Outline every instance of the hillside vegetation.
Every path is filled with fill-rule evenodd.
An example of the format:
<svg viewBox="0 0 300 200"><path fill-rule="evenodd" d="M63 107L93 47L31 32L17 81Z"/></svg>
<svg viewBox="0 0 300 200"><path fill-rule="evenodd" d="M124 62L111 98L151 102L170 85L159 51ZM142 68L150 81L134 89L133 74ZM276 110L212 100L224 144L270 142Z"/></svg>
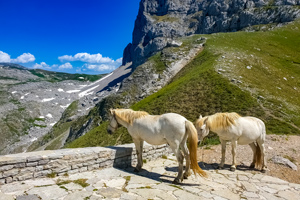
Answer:
<svg viewBox="0 0 300 200"><path fill-rule="evenodd" d="M299 55L300 49L300 22L296 21L280 28L269 31L222 33L207 35L196 35L186 38L185 42L193 42L202 37L208 38L204 50L191 62L180 71L167 86L132 106L133 110L144 110L152 114L162 114L168 112L176 112L195 122L199 114L206 115L213 114L217 112L237 112L243 115L249 115L261 118L266 124L268 134L300 134L300 59ZM66 147L104 146L130 142L130 137L125 129L120 129L115 135L110 136L106 133L107 123L104 123L71 143ZM216 142L214 139L206 142ZM262 26L254 28L264 29Z"/></svg>

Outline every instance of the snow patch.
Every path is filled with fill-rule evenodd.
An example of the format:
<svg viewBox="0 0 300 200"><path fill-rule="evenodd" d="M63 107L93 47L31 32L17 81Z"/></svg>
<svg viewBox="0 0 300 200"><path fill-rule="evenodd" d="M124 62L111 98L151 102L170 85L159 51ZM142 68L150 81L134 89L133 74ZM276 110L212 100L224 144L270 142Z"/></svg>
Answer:
<svg viewBox="0 0 300 200"><path fill-rule="evenodd" d="M38 138L34 137L29 141L33 142L37 140L37 139Z"/></svg>
<svg viewBox="0 0 300 200"><path fill-rule="evenodd" d="M82 90L70 90L65 92L69 93L77 93L81 91Z"/></svg>
<svg viewBox="0 0 300 200"><path fill-rule="evenodd" d="M46 117L51 118L53 118L52 113L51 115L50 113L46 115Z"/></svg>
<svg viewBox="0 0 300 200"><path fill-rule="evenodd" d="M77 77L80 79L84 79L84 77Z"/></svg>
<svg viewBox="0 0 300 200"><path fill-rule="evenodd" d="M17 91L12 91L14 92L10 92L13 94L17 93Z"/></svg>
<svg viewBox="0 0 300 200"><path fill-rule="evenodd" d="M84 96L86 96L94 93L89 91L91 91L97 88L99 86L97 85L84 91L78 94L78 95L80 98Z"/></svg>
<svg viewBox="0 0 300 200"><path fill-rule="evenodd" d="M53 126L57 123L55 122L51 123L48 125Z"/></svg>
<svg viewBox="0 0 300 200"><path fill-rule="evenodd" d="M58 92L64 92L64 91L61 87L60 89L59 87Z"/></svg>
<svg viewBox="0 0 300 200"><path fill-rule="evenodd" d="M46 98L41 101L42 102L46 102L54 100L56 98Z"/></svg>
<svg viewBox="0 0 300 200"><path fill-rule="evenodd" d="M42 116L39 116L40 119L44 119L46 117Z"/></svg>
<svg viewBox="0 0 300 200"><path fill-rule="evenodd" d="M66 109L70 104L65 105L67 106L60 105L61 108Z"/></svg>

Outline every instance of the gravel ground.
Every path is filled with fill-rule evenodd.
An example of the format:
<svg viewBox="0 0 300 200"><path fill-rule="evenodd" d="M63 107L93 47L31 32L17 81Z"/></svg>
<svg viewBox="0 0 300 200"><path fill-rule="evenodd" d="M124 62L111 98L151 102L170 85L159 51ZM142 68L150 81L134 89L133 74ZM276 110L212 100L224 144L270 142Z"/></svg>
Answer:
<svg viewBox="0 0 300 200"><path fill-rule="evenodd" d="M267 135L265 144L266 150L266 157L268 170L265 174L270 176L277 177L284 180L294 183L300 183L300 136L296 136L292 135L288 136L284 135ZM214 146L205 146L198 150L199 161L203 161L204 165L209 164L215 163L215 168L217 168L219 163L221 159L221 145L216 145ZM260 171L256 170L249 169L249 166L252 160L252 151L249 145L238 145L237 150L237 170L241 170L253 173L261 173ZM298 167L297 171L292 170L291 168L280 164L273 163L272 158L277 155L286 158L293 162ZM229 170L232 162L231 145L228 141L226 149L225 164L224 168Z"/></svg>

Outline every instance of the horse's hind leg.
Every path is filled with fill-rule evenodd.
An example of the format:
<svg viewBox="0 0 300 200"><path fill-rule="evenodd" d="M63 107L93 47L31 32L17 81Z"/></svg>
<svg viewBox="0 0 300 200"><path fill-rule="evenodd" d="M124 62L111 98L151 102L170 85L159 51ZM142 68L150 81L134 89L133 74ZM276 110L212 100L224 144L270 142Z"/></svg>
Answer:
<svg viewBox="0 0 300 200"><path fill-rule="evenodd" d="M191 175L190 168L190 157L189 152L187 148L186 142L183 143L182 142L180 146L184 154L184 156L186 160L186 166L185 171L183 175L183 178L186 179Z"/></svg>
<svg viewBox="0 0 300 200"><path fill-rule="evenodd" d="M256 152L257 154L256 149L256 144L254 143L250 143L249 145L251 148L253 152L253 160L250 166L250 168L254 168L255 167L256 159Z"/></svg>
<svg viewBox="0 0 300 200"><path fill-rule="evenodd" d="M258 140L257 143L257 145L259 145L261 152L262 159L261 157L262 163L262 170L261 170L263 173L266 172L267 168L266 162L265 151L264 141L260 140Z"/></svg>
<svg viewBox="0 0 300 200"><path fill-rule="evenodd" d="M137 157L137 163L138 161L136 168L135 167L134 172L139 172L141 170L143 163L142 159L143 143L144 141L139 140L135 139L133 139L136 149Z"/></svg>
<svg viewBox="0 0 300 200"><path fill-rule="evenodd" d="M179 165L178 170L178 174L176 178L174 179L173 184L177 184L183 181L183 160L184 158L181 151L180 152L179 145L177 144L169 144L174 154L175 154Z"/></svg>

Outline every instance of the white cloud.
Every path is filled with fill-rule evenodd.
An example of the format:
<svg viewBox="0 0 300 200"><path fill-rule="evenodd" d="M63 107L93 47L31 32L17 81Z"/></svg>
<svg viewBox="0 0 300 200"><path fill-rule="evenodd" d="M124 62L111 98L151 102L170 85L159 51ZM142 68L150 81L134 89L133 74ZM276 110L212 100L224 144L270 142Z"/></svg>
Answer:
<svg viewBox="0 0 300 200"><path fill-rule="evenodd" d="M115 61L108 57L103 57L100 53L96 54L82 53L78 53L73 56L69 55L66 55L58 57L58 58L61 62L66 61L80 61L90 63L99 63L97 64L104 63L110 63Z"/></svg>
<svg viewBox="0 0 300 200"><path fill-rule="evenodd" d="M0 62L7 62L11 63L9 62L18 63L26 63L35 61L35 59L34 55L33 55L29 53L24 53L16 58L17 59L11 59L11 56L8 54L2 51L0 51Z"/></svg>
<svg viewBox="0 0 300 200"><path fill-rule="evenodd" d="M61 69L71 69L74 67L68 62L64 64L59 66L58 68Z"/></svg>
<svg viewBox="0 0 300 200"><path fill-rule="evenodd" d="M83 66L83 67L89 69L89 70L100 71L98 72L103 71L112 71L117 68L116 67L115 65L99 64L101 65L90 64L86 64L84 65Z"/></svg>
<svg viewBox="0 0 300 200"><path fill-rule="evenodd" d="M10 55L2 51L0 51L0 62L10 62L11 58L10 60Z"/></svg>
<svg viewBox="0 0 300 200"><path fill-rule="evenodd" d="M36 63L33 67L35 69L39 68L40 69L51 69L51 67L47 64L44 62L39 63L41 64Z"/></svg>
<svg viewBox="0 0 300 200"><path fill-rule="evenodd" d="M12 59L11 62L22 63L26 63L35 61L35 59L34 55L33 55L29 53L23 53L23 54L19 56L15 59Z"/></svg>

